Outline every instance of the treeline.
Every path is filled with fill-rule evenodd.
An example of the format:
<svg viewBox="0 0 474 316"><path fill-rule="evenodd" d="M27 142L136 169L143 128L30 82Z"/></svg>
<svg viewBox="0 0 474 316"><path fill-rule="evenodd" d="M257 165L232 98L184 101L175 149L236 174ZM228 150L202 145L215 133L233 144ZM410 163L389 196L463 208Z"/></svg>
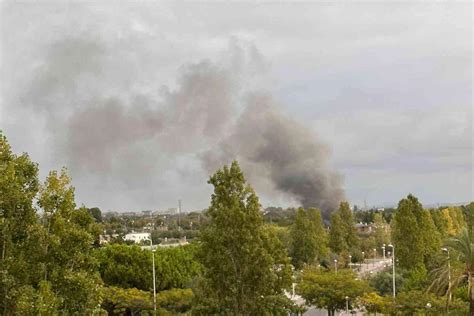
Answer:
<svg viewBox="0 0 474 316"><path fill-rule="evenodd" d="M135 246L117 244L99 248L98 239L104 227L100 210L76 206L74 199L74 189L65 169L50 172L43 184L38 179L38 166L30 160L27 154L16 155L12 152L5 136L0 134L0 240L1 250L0 273L0 315L136 315L153 312L152 295L152 253ZM201 271L201 266L195 259L195 245L183 247L156 250L155 257L157 288L157 310L159 314L174 314L189 311L193 295L190 284Z"/></svg>
<svg viewBox="0 0 474 316"><path fill-rule="evenodd" d="M103 246L98 243L102 231L115 232L133 223L118 217L106 218L95 208L77 207L74 201L74 189L65 169L50 172L43 184L38 179L38 167L26 154L18 155L13 153L5 137L0 134L0 213L1 244L0 315L153 315L173 315L182 314L205 315L284 315L300 313L311 306L327 309L331 315L346 308L389 314L435 314L464 315L474 312L474 262L473 250L474 203L465 206L426 210L412 194L401 200L397 208L387 213L375 211L361 228L355 224L360 221L344 201L326 223L317 209L268 209L262 214L258 197L247 182L237 162L223 168L210 177L209 182L214 188L209 208L202 214L191 214L184 230L171 222L161 223L164 218L154 218L155 225L170 225L171 231L151 232L155 240L178 233L195 232L193 242L185 247L157 248L155 252L119 242ZM386 268L371 274L362 270L384 257ZM393 297L392 269L389 265L395 251L397 297ZM307 302L300 307L291 299L296 293ZM155 276L156 300L153 296L153 271ZM148 223L144 220L138 225L142 227Z"/></svg>

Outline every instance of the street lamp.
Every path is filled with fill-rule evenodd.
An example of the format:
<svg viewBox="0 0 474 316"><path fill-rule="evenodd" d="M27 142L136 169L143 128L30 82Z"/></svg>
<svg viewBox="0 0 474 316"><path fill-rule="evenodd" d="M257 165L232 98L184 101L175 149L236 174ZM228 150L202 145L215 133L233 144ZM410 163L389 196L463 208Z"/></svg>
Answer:
<svg viewBox="0 0 474 316"><path fill-rule="evenodd" d="M384 243L382 247L383 257L384 262L386 258L385 253L385 246L386 246Z"/></svg>
<svg viewBox="0 0 474 316"><path fill-rule="evenodd" d="M377 249L375 248L373 249L374 253L374 258L373 265L375 265L376 258L377 254Z"/></svg>
<svg viewBox="0 0 474 316"><path fill-rule="evenodd" d="M156 286L155 267L155 249L153 248L152 233L154 231L154 227L153 216L152 212L150 213L152 225L152 230L150 233L150 248L152 252L152 265L153 289L153 297L154 311L154 315L156 315L156 310L157 312L156 305Z"/></svg>
<svg viewBox="0 0 474 316"><path fill-rule="evenodd" d="M442 251L444 251L447 253L448 259L448 297L447 305L446 307L448 313L449 311L449 306L451 299L451 272L450 257L450 253L448 248L442 248Z"/></svg>
<svg viewBox="0 0 474 316"><path fill-rule="evenodd" d="M338 267L337 266L338 260L336 259L334 259L335 271L336 275L337 273L337 269Z"/></svg>
<svg viewBox="0 0 474 316"><path fill-rule="evenodd" d="M395 262L396 264L395 257L395 248L393 244L389 244L388 247L392 248L392 276L393 294L393 299L395 302L396 294L396 289L395 272Z"/></svg>
<svg viewBox="0 0 474 316"><path fill-rule="evenodd" d="M352 266L352 255L349 255L349 263L348 264L350 269Z"/></svg>
<svg viewBox="0 0 474 316"><path fill-rule="evenodd" d="M348 316L349 312L349 297L347 296L345 296L346 304L346 313Z"/></svg>
<svg viewBox="0 0 474 316"><path fill-rule="evenodd" d="M156 285L155 268L155 249L152 249L152 258L153 276L153 297L154 311L154 315L156 315L157 306L156 305Z"/></svg>
<svg viewBox="0 0 474 316"><path fill-rule="evenodd" d="M365 263L365 253L366 252L362 251L363 259L363 263Z"/></svg>

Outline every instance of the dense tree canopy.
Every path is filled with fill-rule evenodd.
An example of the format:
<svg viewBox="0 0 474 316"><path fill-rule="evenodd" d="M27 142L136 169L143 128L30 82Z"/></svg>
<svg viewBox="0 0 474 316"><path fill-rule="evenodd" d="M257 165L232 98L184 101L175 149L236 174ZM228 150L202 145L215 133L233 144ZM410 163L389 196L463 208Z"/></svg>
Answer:
<svg viewBox="0 0 474 316"><path fill-rule="evenodd" d="M274 304L282 301L288 303L283 294L283 288L288 287L290 282L289 265L285 250L277 238L268 234L264 226L258 198L251 187L247 184L237 162L233 162L230 168L226 166L214 174L208 182L214 186L210 207L207 212L210 222L201 232L201 249L199 258L204 268L204 273L200 285L196 289L197 305L194 309L195 314L206 314L219 313L237 315L245 315L264 314L275 308ZM285 313L283 305L281 312Z"/></svg>
<svg viewBox="0 0 474 316"><path fill-rule="evenodd" d="M334 315L336 310L341 310L346 308L346 296L351 308L358 298L371 290L367 282L356 278L356 274L350 270L341 270L336 273L324 271L317 268L309 268L304 270L301 276L302 280L298 286L297 290L300 295L305 299L308 304L314 305L320 308L327 309L330 315Z"/></svg>
<svg viewBox="0 0 474 316"><path fill-rule="evenodd" d="M295 221L290 230L290 257L295 268L300 269L305 264L311 264L327 255L327 237L324 229L320 211L316 209L310 209L306 212L303 208L299 208L296 214Z"/></svg>

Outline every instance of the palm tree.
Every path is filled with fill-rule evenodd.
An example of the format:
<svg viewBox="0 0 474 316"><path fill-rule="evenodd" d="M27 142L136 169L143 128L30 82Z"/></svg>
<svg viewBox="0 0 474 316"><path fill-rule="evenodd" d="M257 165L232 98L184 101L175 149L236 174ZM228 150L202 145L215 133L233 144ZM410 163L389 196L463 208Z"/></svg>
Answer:
<svg viewBox="0 0 474 316"><path fill-rule="evenodd" d="M450 238L446 243L446 247L450 248L451 258L456 259L462 264L459 269L454 268L451 272L453 281L450 287L448 285L448 276L449 274L448 265L443 264L442 267L436 269L431 272L437 276L428 289L446 295L450 297L452 293L459 285L464 284L467 280L468 288L468 296L470 304L469 311L469 315L474 315L474 236L466 228L456 237Z"/></svg>

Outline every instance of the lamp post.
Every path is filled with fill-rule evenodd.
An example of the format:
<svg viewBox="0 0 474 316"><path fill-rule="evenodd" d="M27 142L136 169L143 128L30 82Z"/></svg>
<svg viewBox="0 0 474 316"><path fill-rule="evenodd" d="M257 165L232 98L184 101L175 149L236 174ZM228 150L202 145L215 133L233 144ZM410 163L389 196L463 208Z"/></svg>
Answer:
<svg viewBox="0 0 474 316"><path fill-rule="evenodd" d="M384 262L386 258L385 253L385 244L383 244L382 247L383 257Z"/></svg>
<svg viewBox="0 0 474 316"><path fill-rule="evenodd" d="M348 264L349 268L352 268L352 255L349 255L349 263Z"/></svg>
<svg viewBox="0 0 474 316"><path fill-rule="evenodd" d="M337 267L338 269L337 265L338 261L337 259L334 259L335 272L337 275Z"/></svg>
<svg viewBox="0 0 474 316"><path fill-rule="evenodd" d="M345 296L346 304L346 315L349 315L349 297L347 296Z"/></svg>
<svg viewBox="0 0 474 316"><path fill-rule="evenodd" d="M375 265L376 258L377 254L377 249L375 248L373 249L374 253L374 258L373 265Z"/></svg>
<svg viewBox="0 0 474 316"><path fill-rule="evenodd" d="M152 257L153 275L153 297L154 311L154 315L156 315L156 307L157 309L156 302L156 285L155 268L155 258L154 253L155 255L155 249L152 249Z"/></svg>
<svg viewBox="0 0 474 316"><path fill-rule="evenodd" d="M152 267L153 287L153 299L154 315L156 315L156 310L157 312L156 305L156 286L155 267L155 249L153 249L152 233L154 229L153 215L151 211L150 217L151 216L152 227L152 231L150 233L150 247L152 254Z"/></svg>
<svg viewBox="0 0 474 316"><path fill-rule="evenodd" d="M396 295L396 289L395 272L395 267L396 263L395 256L395 248L393 244L389 244L388 247L392 248L392 276L393 294L393 299L395 303Z"/></svg>
<svg viewBox="0 0 474 316"><path fill-rule="evenodd" d="M451 293L451 272L450 257L450 253L448 248L442 248L442 251L444 251L447 253L448 259L448 295L446 309L448 314L449 312L449 306L451 299L452 294Z"/></svg>

